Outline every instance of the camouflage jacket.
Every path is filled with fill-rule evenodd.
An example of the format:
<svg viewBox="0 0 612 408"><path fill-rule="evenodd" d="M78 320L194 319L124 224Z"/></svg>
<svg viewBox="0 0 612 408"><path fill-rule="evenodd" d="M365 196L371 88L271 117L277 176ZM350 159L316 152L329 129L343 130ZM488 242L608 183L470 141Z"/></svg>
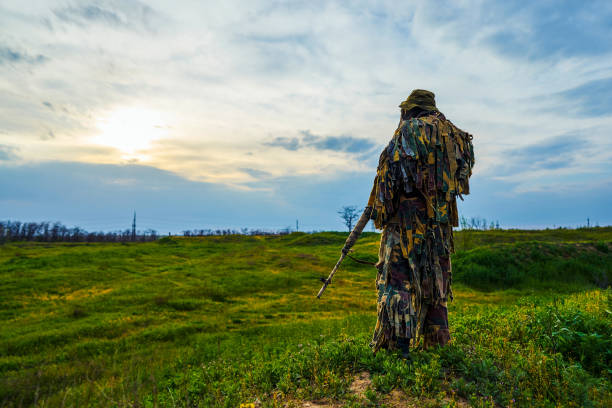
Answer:
<svg viewBox="0 0 612 408"><path fill-rule="evenodd" d="M399 245L402 257L410 261L410 265L418 278L413 284L424 281L424 274L431 272L439 257L448 257L454 250L452 227L458 225L456 197L469 193L469 180L475 162L471 135L457 128L439 112L435 111L419 117L402 120L387 147L382 151L368 204L372 209L371 217L378 229L385 229L392 224L399 232ZM429 288L423 293L420 287L416 288L417 296L445 299L451 285L447 283L449 287Z"/></svg>

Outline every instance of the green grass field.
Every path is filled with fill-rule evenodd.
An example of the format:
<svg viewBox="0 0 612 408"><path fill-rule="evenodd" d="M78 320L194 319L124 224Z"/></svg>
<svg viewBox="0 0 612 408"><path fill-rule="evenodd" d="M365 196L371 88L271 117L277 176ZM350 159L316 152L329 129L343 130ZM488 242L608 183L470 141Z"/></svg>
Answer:
<svg viewBox="0 0 612 408"><path fill-rule="evenodd" d="M294 234L262 237L232 236L194 238L166 237L157 242L127 244L13 243L0 245L0 406L82 407L93 406L212 406L235 407L260 400L262 406L301 406L307 401L324 406L542 406L612 407L612 293L608 288L612 263L612 227L573 230L509 231L460 231L454 236L458 251L453 258L454 301L449 306L452 344L446 348L414 352L412 362L385 351L373 355L367 346L375 321L375 268L346 261L320 301L314 297L337 258L347 233ZM376 260L379 235L366 232L355 247L358 258Z"/></svg>

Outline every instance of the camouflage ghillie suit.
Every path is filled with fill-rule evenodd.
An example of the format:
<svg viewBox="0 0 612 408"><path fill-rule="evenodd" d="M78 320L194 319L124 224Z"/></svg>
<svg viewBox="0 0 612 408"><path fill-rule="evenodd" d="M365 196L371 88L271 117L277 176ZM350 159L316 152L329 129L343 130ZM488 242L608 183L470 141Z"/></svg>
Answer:
<svg viewBox="0 0 612 408"><path fill-rule="evenodd" d="M401 349L405 352L423 336L425 348L435 344L445 345L450 338L446 306L448 299L452 300L450 254L454 252L452 226L458 226L456 197L469 193L469 180L474 162L472 136L456 127L436 109L433 92L416 90L401 105L402 119L392 139L381 154L368 205L373 208L371 216L377 228L382 230L377 268L378 318L370 346L376 351L381 348Z"/></svg>

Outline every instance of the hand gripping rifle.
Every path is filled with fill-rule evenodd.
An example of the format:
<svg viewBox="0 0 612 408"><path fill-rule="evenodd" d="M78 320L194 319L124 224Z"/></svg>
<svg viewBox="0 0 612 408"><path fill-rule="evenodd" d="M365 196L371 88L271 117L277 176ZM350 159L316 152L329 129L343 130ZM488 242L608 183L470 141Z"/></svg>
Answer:
<svg viewBox="0 0 612 408"><path fill-rule="evenodd" d="M329 284L330 284L335 273L344 259L347 255L352 258L349 254L349 252L359 237L369 220L372 212L372 207L367 206L350 234L345 243L342 249L342 253L339 259L330 274L328 278L325 280L322 279L323 285L317 295L317 298L320 298L323 293Z"/></svg>

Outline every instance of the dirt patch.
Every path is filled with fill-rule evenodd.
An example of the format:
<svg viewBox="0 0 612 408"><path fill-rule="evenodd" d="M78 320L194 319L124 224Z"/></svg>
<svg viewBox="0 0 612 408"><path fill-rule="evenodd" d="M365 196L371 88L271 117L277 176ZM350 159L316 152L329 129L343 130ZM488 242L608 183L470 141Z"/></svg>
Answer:
<svg viewBox="0 0 612 408"><path fill-rule="evenodd" d="M383 404L390 408L411 408L434 407L445 405L463 408L464 407L469 407L468 401L459 397L452 398L447 395L440 400L418 397L409 394L404 391L395 389L391 391L388 395L383 396L379 395L380 398L376 404ZM366 391L371 388L371 376L369 372L364 371L355 375L349 389L352 394L356 397L360 403L367 403ZM291 400L284 403L283 408L335 408L343 406L344 403L335 402L325 399L324 400L306 401Z"/></svg>
<svg viewBox="0 0 612 408"><path fill-rule="evenodd" d="M389 407L400 408L410 408L422 406L423 401L419 401L419 400L413 397L408 396L405 392L398 390L392 390L388 397L383 400Z"/></svg>
<svg viewBox="0 0 612 408"><path fill-rule="evenodd" d="M454 398L454 405L450 405L453 399L446 397L442 398L443 403L441 406L440 401L429 398L419 398L409 395L403 391L399 390L392 390L388 397L387 397L382 400L386 406L396 408L416 408L429 407L448 406L459 407L461 408L470 406L467 400L460 398Z"/></svg>
<svg viewBox="0 0 612 408"><path fill-rule="evenodd" d="M304 408L330 408L335 406L332 404L321 401L317 402L311 402L307 401L302 403L301 407Z"/></svg>
<svg viewBox="0 0 612 408"><path fill-rule="evenodd" d="M370 387L371 383L371 377L369 372L364 371L356 375L350 387L350 392L357 396L360 399L366 399L365 392Z"/></svg>
<svg viewBox="0 0 612 408"><path fill-rule="evenodd" d="M288 400L284 402L282 406L284 408L339 408L344 404L333 403L327 400L307 401ZM256 405L255 408L260 408L262 405Z"/></svg>

